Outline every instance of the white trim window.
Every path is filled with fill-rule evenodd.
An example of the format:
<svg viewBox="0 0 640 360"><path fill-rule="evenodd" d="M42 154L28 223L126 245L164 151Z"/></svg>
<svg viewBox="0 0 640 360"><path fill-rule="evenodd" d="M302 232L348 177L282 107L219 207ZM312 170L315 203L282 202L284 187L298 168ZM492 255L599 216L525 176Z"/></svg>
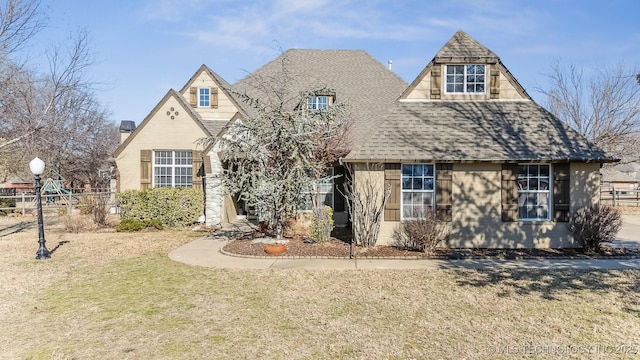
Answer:
<svg viewBox="0 0 640 360"><path fill-rule="evenodd" d="M472 94L485 94L486 74L486 69L485 65L446 65L446 93L463 94L463 93Z"/></svg>
<svg viewBox="0 0 640 360"><path fill-rule="evenodd" d="M328 96L312 96L308 98L307 102L307 106L308 110L319 110L326 109L328 105Z"/></svg>
<svg viewBox="0 0 640 360"><path fill-rule="evenodd" d="M518 184L518 216L519 220L549 220L551 212L550 210L551 198L551 168L549 164L519 164L519 168L517 180Z"/></svg>
<svg viewBox="0 0 640 360"><path fill-rule="evenodd" d="M200 87L202 88L198 88L198 106L201 107L206 107L206 108L210 107L211 93L211 89L208 87Z"/></svg>
<svg viewBox="0 0 640 360"><path fill-rule="evenodd" d="M154 151L153 168L153 187L192 187L192 174L193 170L192 155L192 151L174 151L167 150L163 151Z"/></svg>
<svg viewBox="0 0 640 360"><path fill-rule="evenodd" d="M434 209L435 195L435 170L433 164L402 164L401 173L402 173L401 186L401 219L409 219L414 218L421 213Z"/></svg>
<svg viewBox="0 0 640 360"><path fill-rule="evenodd" d="M306 193L304 204L301 204L300 209L303 210L313 210L313 197L316 196L317 203L329 206L333 209L334 207L334 168L327 168L325 171L325 176L321 179L313 184L312 190Z"/></svg>

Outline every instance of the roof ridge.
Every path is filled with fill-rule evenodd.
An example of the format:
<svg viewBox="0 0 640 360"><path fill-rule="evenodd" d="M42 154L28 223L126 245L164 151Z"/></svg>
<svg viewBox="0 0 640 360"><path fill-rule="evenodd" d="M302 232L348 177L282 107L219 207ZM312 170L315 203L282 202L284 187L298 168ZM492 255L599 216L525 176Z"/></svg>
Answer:
<svg viewBox="0 0 640 360"><path fill-rule="evenodd" d="M499 62L499 56L478 41L462 30L458 30L436 54L435 59L437 60L443 58L472 58L476 57L478 58L493 59Z"/></svg>

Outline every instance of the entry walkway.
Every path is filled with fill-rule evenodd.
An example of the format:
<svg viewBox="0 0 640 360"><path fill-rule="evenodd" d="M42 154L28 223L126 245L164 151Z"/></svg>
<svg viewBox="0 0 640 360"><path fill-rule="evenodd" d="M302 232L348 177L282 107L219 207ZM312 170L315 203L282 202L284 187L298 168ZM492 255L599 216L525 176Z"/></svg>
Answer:
<svg viewBox="0 0 640 360"><path fill-rule="evenodd" d="M221 249L228 241L251 229L241 223L234 227L214 233L212 237L203 238L184 245L170 252L169 256L172 260L192 265L215 268L244 269L326 269L339 270L362 269L451 269L458 268L481 269L592 269L596 270L617 269L640 269L640 259L544 259L522 260L476 259L456 260L419 260L409 259L405 260L389 259L308 259L268 258L249 258L229 256L222 253ZM634 237L640 237L640 216L637 217L638 232L631 229L624 233L634 239L620 239L626 246L629 241L633 247L638 244Z"/></svg>

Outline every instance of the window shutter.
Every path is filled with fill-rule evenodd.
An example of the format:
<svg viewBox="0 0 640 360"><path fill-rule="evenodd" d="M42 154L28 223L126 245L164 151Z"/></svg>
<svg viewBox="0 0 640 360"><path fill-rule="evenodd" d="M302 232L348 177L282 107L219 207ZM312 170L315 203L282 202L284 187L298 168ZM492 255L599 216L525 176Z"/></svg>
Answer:
<svg viewBox="0 0 640 360"><path fill-rule="evenodd" d="M495 69L493 65L490 74L490 98L493 99L497 99L499 98L500 88L500 70L496 68Z"/></svg>
<svg viewBox="0 0 640 360"><path fill-rule="evenodd" d="M553 220L557 222L569 222L570 198L570 163L562 163L560 164L554 164L553 169L553 201L554 205L553 212Z"/></svg>
<svg viewBox="0 0 640 360"><path fill-rule="evenodd" d="M334 212L344 212L345 210L344 183L345 171L344 167L338 166L334 168L334 175L339 177L334 178Z"/></svg>
<svg viewBox="0 0 640 360"><path fill-rule="evenodd" d="M218 88L211 88L210 91L210 104L211 108L216 109L218 108Z"/></svg>
<svg viewBox="0 0 640 360"><path fill-rule="evenodd" d="M384 221L400 221L401 185L401 164L397 163L386 163L384 173L385 179L384 183L385 185L385 189L390 186L391 190L390 196L386 204L384 211Z"/></svg>
<svg viewBox="0 0 640 360"><path fill-rule="evenodd" d="M436 216L438 220L448 222L452 221L452 174L453 164L449 163L436 163Z"/></svg>
<svg viewBox="0 0 640 360"><path fill-rule="evenodd" d="M140 187L142 190L151 188L152 182L152 150L141 150L140 155Z"/></svg>
<svg viewBox="0 0 640 360"><path fill-rule="evenodd" d="M501 213L503 222L514 222L518 220L518 189L517 184L518 164L508 164L506 163L502 165L501 176L501 193L502 209Z"/></svg>
<svg viewBox="0 0 640 360"><path fill-rule="evenodd" d="M197 87L190 87L190 98L189 102L192 107L197 107L198 104L198 100Z"/></svg>
<svg viewBox="0 0 640 360"><path fill-rule="evenodd" d="M203 189L203 162L202 155L200 151L192 151L192 187L198 189Z"/></svg>
<svg viewBox="0 0 640 360"><path fill-rule="evenodd" d="M441 97L441 65L434 65L431 71L431 99L440 99Z"/></svg>

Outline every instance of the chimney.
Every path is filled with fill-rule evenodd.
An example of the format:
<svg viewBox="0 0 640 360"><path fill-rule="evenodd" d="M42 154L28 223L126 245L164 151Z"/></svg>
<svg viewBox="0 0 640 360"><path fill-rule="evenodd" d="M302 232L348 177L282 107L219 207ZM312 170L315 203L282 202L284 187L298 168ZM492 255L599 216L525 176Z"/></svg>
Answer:
<svg viewBox="0 0 640 360"><path fill-rule="evenodd" d="M129 137L131 133L135 131L136 127L135 122L130 120L122 120L120 126L119 125L120 139L121 143L122 143Z"/></svg>
<svg viewBox="0 0 640 360"><path fill-rule="evenodd" d="M392 68L392 62L393 64L392 60L388 60L388 68L391 72Z"/></svg>

